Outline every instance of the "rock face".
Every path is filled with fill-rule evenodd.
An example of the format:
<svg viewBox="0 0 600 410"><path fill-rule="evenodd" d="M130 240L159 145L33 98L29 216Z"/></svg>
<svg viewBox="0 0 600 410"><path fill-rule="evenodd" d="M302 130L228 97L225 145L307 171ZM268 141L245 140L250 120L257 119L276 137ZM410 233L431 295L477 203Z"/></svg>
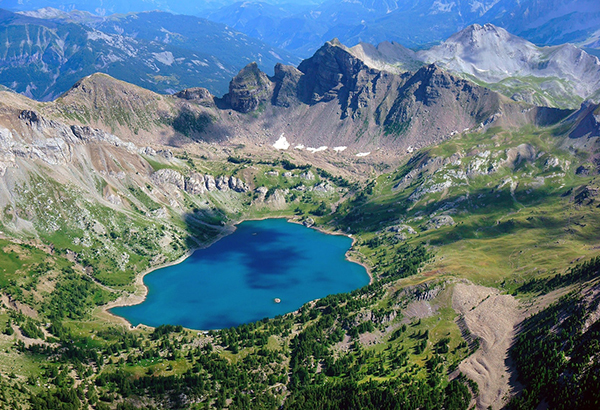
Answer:
<svg viewBox="0 0 600 410"><path fill-rule="evenodd" d="M264 103L270 100L273 88L273 85L265 73L260 70L254 61L242 69L231 81L229 87L229 92L225 97L226 100L234 110L244 113L256 110L260 104Z"/></svg>
<svg viewBox="0 0 600 410"><path fill-rule="evenodd" d="M237 192L243 193L249 191L249 186L240 179L233 176L232 176L229 180L229 187L233 190Z"/></svg>
<svg viewBox="0 0 600 410"><path fill-rule="evenodd" d="M216 186L219 191L228 191L229 189L229 177L227 176L219 176L216 180Z"/></svg>
<svg viewBox="0 0 600 410"><path fill-rule="evenodd" d="M185 189L186 186L184 178L180 173L172 169L163 168L159 170L152 174L151 179L158 185L164 186L170 184L182 190Z"/></svg>
<svg viewBox="0 0 600 410"><path fill-rule="evenodd" d="M185 182L185 190L189 193L195 195L203 194L207 191L205 178L204 175L197 173L192 173L189 178Z"/></svg>
<svg viewBox="0 0 600 410"><path fill-rule="evenodd" d="M210 175L205 175L206 187L206 188L208 191L212 191L216 190L216 183L214 177Z"/></svg>
<svg viewBox="0 0 600 410"><path fill-rule="evenodd" d="M569 135L570 138L574 139L578 139L582 137L600 137L600 104L594 104L590 102L584 102L579 110L568 119L576 125Z"/></svg>

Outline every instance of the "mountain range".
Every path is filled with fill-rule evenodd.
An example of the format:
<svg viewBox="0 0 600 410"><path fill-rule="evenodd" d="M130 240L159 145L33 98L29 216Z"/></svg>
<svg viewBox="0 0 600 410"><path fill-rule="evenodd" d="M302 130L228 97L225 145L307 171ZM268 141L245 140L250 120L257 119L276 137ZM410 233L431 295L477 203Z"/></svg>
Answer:
<svg viewBox="0 0 600 410"><path fill-rule="evenodd" d="M267 75L274 75L273 68L277 62L295 65L298 59L282 50L277 50L218 24L193 17L154 12L99 17L83 12L64 12L49 8L18 14L4 12L0 26L0 37L4 33L4 58L0 59L0 83L35 99L50 100L66 91L77 79L95 72L104 72L115 77L161 93L173 93L189 87L204 87L217 96L227 92L229 79L242 67L254 60ZM474 24L451 36L441 44L415 52L395 42L383 42L376 47L363 42L348 50L372 68L381 69L397 74L418 69L432 63L453 73L499 92L512 99L559 108L576 108L586 99L597 100L600 81L600 66L597 58L570 44L540 47L491 24L482 25ZM28 46L22 47L14 39L20 37L29 38ZM34 45L32 38L40 38Z"/></svg>
<svg viewBox="0 0 600 410"><path fill-rule="evenodd" d="M556 45L568 42L593 48L598 46L598 28L600 24L600 4L592 0L556 0L550 1L530 0L442 1L438 0L416 1L375 1L371 0L347 2L340 0L330 0L314 6L306 6L303 10L287 9L282 5L274 6L260 2L238 2L207 15L209 19L221 22L270 43L305 56L313 52L324 41L337 37L345 44L354 45L362 42L375 44L385 41L393 41L409 48L428 47L443 40L471 24L481 24L492 23L539 45Z"/></svg>
<svg viewBox="0 0 600 410"><path fill-rule="evenodd" d="M194 17L155 12L99 18L80 12L66 13L48 9L17 15L4 10L0 12L0 35L2 39L2 57L0 61L0 82L12 89L39 100L50 100L65 92L76 80L95 72L103 72L163 93L171 93L187 87L204 86L216 94L225 93L230 78L242 67L254 60L268 71L278 62L293 63L299 60L285 51L275 49L240 33L232 31L223 25Z"/></svg>

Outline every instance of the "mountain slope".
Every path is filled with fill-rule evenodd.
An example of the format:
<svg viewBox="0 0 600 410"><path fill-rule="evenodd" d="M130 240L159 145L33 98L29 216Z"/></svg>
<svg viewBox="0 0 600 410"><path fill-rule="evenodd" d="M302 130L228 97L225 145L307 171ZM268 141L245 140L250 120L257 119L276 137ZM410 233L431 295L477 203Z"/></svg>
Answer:
<svg viewBox="0 0 600 410"><path fill-rule="evenodd" d="M76 81L82 77L99 71L162 93L172 93L186 87L205 86L216 94L225 93L230 77L248 62L256 61L264 67L271 67L277 62L294 63L295 58L239 33L235 33L221 25L193 17L176 16L165 13L147 13L112 18L106 21L82 16L83 24L60 14L49 19L40 19L3 11L0 16L0 36L3 40L0 52L0 82L16 91L40 100L51 100L65 91Z"/></svg>
<svg viewBox="0 0 600 410"><path fill-rule="evenodd" d="M574 108L578 107L584 99L595 98L600 86L600 62L597 58L570 44L547 47L539 47L496 26L489 24L482 26L476 24L466 28L450 37L440 45L416 52L407 49L396 43L383 42L376 47L362 43L350 49L353 54L365 60L370 66L393 72L401 72L425 64L435 64L455 74L475 81L516 100L522 100L539 105Z"/></svg>

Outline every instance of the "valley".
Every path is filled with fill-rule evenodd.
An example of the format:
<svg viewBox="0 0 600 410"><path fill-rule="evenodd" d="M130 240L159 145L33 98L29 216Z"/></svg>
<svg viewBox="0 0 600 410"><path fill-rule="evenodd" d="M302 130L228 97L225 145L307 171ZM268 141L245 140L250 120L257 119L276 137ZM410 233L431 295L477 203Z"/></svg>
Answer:
<svg viewBox="0 0 600 410"><path fill-rule="evenodd" d="M589 100L576 108L542 107L512 99L431 64L400 72L379 69L334 39L296 66L277 64L270 77L252 62L231 79L227 94L217 98L204 88L188 88L172 95L159 94L99 73L84 77L58 98L43 103L9 91L0 92L0 230L2 305L0 312L0 406L13 409L251 408L411 408L418 409L533 408L543 403L584 408L597 400L598 251L600 222L598 166L599 105ZM355 241L347 255L368 267L373 282L352 292L331 295L305 304L297 311L220 330L192 329L169 323L155 327L129 326L105 311L117 301L140 298L139 274L169 263L230 233L243 220L280 217L328 232L351 235ZM556 348L552 353L535 355L547 342ZM548 371L540 375L531 370L547 364ZM575 385L579 389L574 400L568 393Z"/></svg>

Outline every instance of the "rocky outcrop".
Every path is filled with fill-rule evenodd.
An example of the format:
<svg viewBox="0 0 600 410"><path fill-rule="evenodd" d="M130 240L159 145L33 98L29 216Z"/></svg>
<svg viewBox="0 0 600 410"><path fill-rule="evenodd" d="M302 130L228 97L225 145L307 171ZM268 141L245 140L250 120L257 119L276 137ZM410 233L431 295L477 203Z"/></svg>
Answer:
<svg viewBox="0 0 600 410"><path fill-rule="evenodd" d="M214 97L206 88L196 87L198 88L192 88L186 89L174 94L175 97L187 100L206 107L211 107L215 106Z"/></svg>
<svg viewBox="0 0 600 410"><path fill-rule="evenodd" d="M158 185L165 186L172 185L193 195L200 195L205 193L218 191L225 192L232 190L239 193L247 192L250 188L242 180L233 176L230 177L223 175L215 179L212 175L204 175L196 172L192 173L189 177L185 178L176 170L164 168L155 172L151 176L152 181Z"/></svg>
<svg viewBox="0 0 600 410"><path fill-rule="evenodd" d="M315 179L315 175L310 171L303 172L305 173L300 174L300 178L311 181Z"/></svg>
<svg viewBox="0 0 600 410"><path fill-rule="evenodd" d="M278 63L274 69L274 73L273 80L275 84L271 103L275 106L288 107L295 105L299 103L297 92L297 85L303 73L293 66L288 66Z"/></svg>
<svg viewBox="0 0 600 410"><path fill-rule="evenodd" d="M229 92L225 97L226 100L233 109L240 112L245 113L256 110L260 105L269 101L271 97L274 86L265 73L260 70L254 61L242 69L231 81L229 87Z"/></svg>
<svg viewBox="0 0 600 410"><path fill-rule="evenodd" d="M424 230L438 229L445 226L451 226L455 225L455 222L451 216L447 215L439 215L433 217L423 226Z"/></svg>
<svg viewBox="0 0 600 410"><path fill-rule="evenodd" d="M199 195L204 193L207 191L205 178L204 175L197 173L192 173L189 178L186 179L185 184L185 191L193 195Z"/></svg>
<svg viewBox="0 0 600 410"><path fill-rule="evenodd" d="M313 190L317 192L323 193L327 193L331 192L336 188L328 182L324 182L317 183L313 188Z"/></svg>
<svg viewBox="0 0 600 410"><path fill-rule="evenodd" d="M229 177L227 176L219 176L216 180L215 182L216 186L219 191L228 191L229 189Z"/></svg>
<svg viewBox="0 0 600 410"><path fill-rule="evenodd" d="M409 234L417 234L417 233L411 226L403 224L399 225L396 225L388 228L388 231L391 232L400 233L405 231Z"/></svg>
<svg viewBox="0 0 600 410"><path fill-rule="evenodd" d="M236 176L233 176L229 178L229 187L233 190L237 192L243 193L249 191L249 188L247 184L240 179L235 177Z"/></svg>
<svg viewBox="0 0 600 410"><path fill-rule="evenodd" d="M209 191L214 191L218 188L216 188L216 183L214 177L210 175L205 175L206 189Z"/></svg>
<svg viewBox="0 0 600 410"><path fill-rule="evenodd" d="M157 171L152 174L151 177L152 180L155 184L163 186L172 185L182 190L184 190L186 186L184 178L182 174L177 171L170 169L165 168Z"/></svg>

